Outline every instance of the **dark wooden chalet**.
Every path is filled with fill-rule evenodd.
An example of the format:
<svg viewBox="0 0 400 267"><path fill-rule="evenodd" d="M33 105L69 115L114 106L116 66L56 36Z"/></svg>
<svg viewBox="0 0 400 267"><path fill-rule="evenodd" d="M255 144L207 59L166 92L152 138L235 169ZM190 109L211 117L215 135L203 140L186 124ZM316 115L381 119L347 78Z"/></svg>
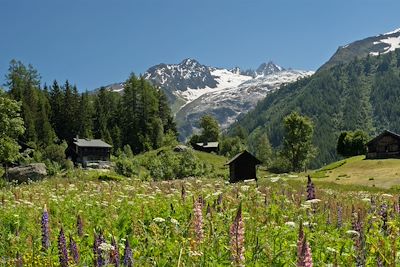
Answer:
<svg viewBox="0 0 400 267"><path fill-rule="evenodd" d="M256 171L256 165L261 164L261 161L259 160L247 151L246 150L242 152L233 157L230 161L225 164L229 165L230 171L230 182L233 183L240 181L253 179L257 180Z"/></svg>
<svg viewBox="0 0 400 267"><path fill-rule="evenodd" d="M368 148L366 158L368 159L372 159L395 158L400 158L400 135L390 131L386 130L379 135L370 141L366 144Z"/></svg>
<svg viewBox="0 0 400 267"><path fill-rule="evenodd" d="M206 152L210 153L213 152L217 153L219 150L219 143L217 142L205 142L203 143L196 143L192 145L195 150Z"/></svg>
<svg viewBox="0 0 400 267"><path fill-rule="evenodd" d="M73 142L69 149L69 155L74 163L78 163L85 167L90 163L109 162L110 158L111 150L112 146L106 143L100 139L84 139L74 138Z"/></svg>

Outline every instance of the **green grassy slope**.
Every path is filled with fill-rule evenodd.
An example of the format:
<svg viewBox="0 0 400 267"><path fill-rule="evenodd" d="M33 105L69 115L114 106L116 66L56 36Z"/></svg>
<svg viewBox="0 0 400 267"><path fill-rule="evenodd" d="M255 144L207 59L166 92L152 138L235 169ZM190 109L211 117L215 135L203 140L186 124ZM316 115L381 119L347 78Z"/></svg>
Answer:
<svg viewBox="0 0 400 267"><path fill-rule="evenodd" d="M365 156L357 156L330 164L312 173L312 177L316 180L320 180L326 182L332 182L347 185L355 185L372 186L384 188L390 188L394 186L400 185L400 159L365 160Z"/></svg>

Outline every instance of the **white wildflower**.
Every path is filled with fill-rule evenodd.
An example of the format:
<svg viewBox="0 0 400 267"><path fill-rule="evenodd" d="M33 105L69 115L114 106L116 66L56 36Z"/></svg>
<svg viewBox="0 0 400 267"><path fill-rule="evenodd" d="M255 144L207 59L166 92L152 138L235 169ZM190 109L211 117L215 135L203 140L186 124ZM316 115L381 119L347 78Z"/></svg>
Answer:
<svg viewBox="0 0 400 267"><path fill-rule="evenodd" d="M360 234L360 233L354 230L349 230L347 231L346 232L346 233L351 235L355 235L359 236Z"/></svg>
<svg viewBox="0 0 400 267"><path fill-rule="evenodd" d="M296 225L296 223L292 221L289 221L284 224L290 227L293 227L293 229Z"/></svg>
<svg viewBox="0 0 400 267"><path fill-rule="evenodd" d="M241 185L241 190L246 192L247 191L249 190L250 186L244 185L242 187Z"/></svg>
<svg viewBox="0 0 400 267"><path fill-rule="evenodd" d="M170 220L172 224L177 225L179 225L179 223L176 219L172 218Z"/></svg>
<svg viewBox="0 0 400 267"><path fill-rule="evenodd" d="M165 222L165 219L160 217L157 217L152 220L155 222L160 223Z"/></svg>
<svg viewBox="0 0 400 267"><path fill-rule="evenodd" d="M114 250L114 247L110 244L104 242L99 245L99 249L102 251L108 252Z"/></svg>
<svg viewBox="0 0 400 267"><path fill-rule="evenodd" d="M326 247L326 250L333 253L337 253L337 251L335 249L330 247Z"/></svg>
<svg viewBox="0 0 400 267"><path fill-rule="evenodd" d="M306 203L315 204L321 201L320 199L313 199L305 201Z"/></svg>

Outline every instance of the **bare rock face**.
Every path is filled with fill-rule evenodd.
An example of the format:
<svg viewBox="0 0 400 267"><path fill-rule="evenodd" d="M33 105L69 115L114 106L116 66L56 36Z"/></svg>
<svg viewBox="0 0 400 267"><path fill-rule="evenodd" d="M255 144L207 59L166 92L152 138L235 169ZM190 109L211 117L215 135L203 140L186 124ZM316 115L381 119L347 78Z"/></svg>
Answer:
<svg viewBox="0 0 400 267"><path fill-rule="evenodd" d="M8 170L8 176L11 181L15 180L21 183L23 182L27 182L28 180L35 181L42 179L46 176L47 176L47 172L46 165L43 163L33 163L28 165L15 167Z"/></svg>

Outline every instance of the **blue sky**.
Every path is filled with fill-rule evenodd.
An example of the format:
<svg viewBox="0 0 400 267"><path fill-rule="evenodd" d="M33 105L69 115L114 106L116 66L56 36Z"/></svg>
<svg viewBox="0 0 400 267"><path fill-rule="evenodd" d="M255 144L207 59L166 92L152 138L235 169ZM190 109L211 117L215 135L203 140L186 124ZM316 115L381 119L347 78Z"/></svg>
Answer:
<svg viewBox="0 0 400 267"><path fill-rule="evenodd" d="M0 0L0 84L4 83L10 59L20 60L26 64L31 63L41 74L43 82L51 83L55 79L62 81L67 79L78 86L80 90L91 89L104 85L125 80L131 72L142 73L150 66L160 63L177 63L188 57L195 58L202 64L220 67L256 68L260 63L271 60L282 66L300 69L315 70L327 60L339 46L366 37L400 28L400 0L277 0L273 1L263 0L145 0L141 1L127 0Z"/></svg>

